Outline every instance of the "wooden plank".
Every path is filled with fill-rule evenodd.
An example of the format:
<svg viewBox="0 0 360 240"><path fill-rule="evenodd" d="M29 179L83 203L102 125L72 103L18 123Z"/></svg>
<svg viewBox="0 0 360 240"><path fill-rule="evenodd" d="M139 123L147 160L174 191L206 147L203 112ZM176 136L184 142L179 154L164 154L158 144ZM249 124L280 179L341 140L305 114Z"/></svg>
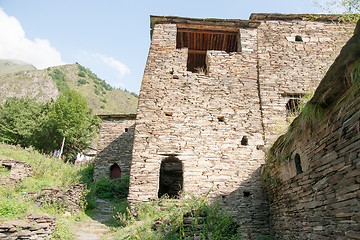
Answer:
<svg viewBox="0 0 360 240"><path fill-rule="evenodd" d="M228 49L227 44L227 35L223 35L223 40L222 49L226 51Z"/></svg>

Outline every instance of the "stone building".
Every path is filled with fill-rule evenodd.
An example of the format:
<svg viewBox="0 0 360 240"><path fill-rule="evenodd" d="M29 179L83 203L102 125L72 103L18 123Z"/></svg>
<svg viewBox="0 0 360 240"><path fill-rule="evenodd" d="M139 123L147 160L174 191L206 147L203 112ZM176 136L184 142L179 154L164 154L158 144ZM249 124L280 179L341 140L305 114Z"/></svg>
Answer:
<svg viewBox="0 0 360 240"><path fill-rule="evenodd" d="M97 180L101 177L119 178L123 175L129 175L131 163L135 123L136 114L108 114L106 115L98 115L102 120L99 134L98 153L95 158L94 180Z"/></svg>
<svg viewBox="0 0 360 240"><path fill-rule="evenodd" d="M175 17L151 16L151 33L152 39L142 84L136 120L136 124L131 166L129 202L149 201L165 194L176 197L182 191L196 195L209 194L210 198L220 200L237 218L242 227L258 233L262 230L267 231L268 211L267 199L260 173L260 167L264 162L264 147L272 143L279 133L279 128L286 125L287 116L296 108L301 97L315 89L328 67L350 36L351 25L334 23L336 16L296 14L252 14L249 20L198 19Z"/></svg>
<svg viewBox="0 0 360 240"><path fill-rule="evenodd" d="M360 138L359 130L360 112L360 94L359 90L360 70L360 21L354 35L343 48L340 54L323 79L306 107L308 111L304 111L294 120L289 131L278 139L272 147L265 168L267 178L270 191L270 226L276 232L278 239L360 239L360 216L359 212L360 204ZM309 118L309 108L318 115L314 118Z"/></svg>

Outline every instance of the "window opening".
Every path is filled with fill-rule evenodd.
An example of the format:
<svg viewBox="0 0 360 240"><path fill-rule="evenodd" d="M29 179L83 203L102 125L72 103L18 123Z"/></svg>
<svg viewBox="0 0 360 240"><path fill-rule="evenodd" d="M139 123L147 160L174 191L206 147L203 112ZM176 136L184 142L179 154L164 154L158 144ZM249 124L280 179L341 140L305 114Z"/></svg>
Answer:
<svg viewBox="0 0 360 240"><path fill-rule="evenodd" d="M174 157L168 157L162 161L160 169L159 189L158 196L159 198L166 194L167 195L172 198L176 198L179 197L179 193L183 188L183 172L182 163L178 158Z"/></svg>
<svg viewBox="0 0 360 240"><path fill-rule="evenodd" d="M302 42L303 40L301 36L297 35L296 37L295 35L295 41Z"/></svg>
<svg viewBox="0 0 360 240"><path fill-rule="evenodd" d="M244 191L243 194L244 197L248 197L252 194L248 191Z"/></svg>
<svg viewBox="0 0 360 240"><path fill-rule="evenodd" d="M304 94L302 93L283 93L282 96L283 97L287 99L288 99L288 101L285 106L287 113L291 115L299 111L300 103L301 105L301 100L304 96Z"/></svg>
<svg viewBox="0 0 360 240"><path fill-rule="evenodd" d="M114 164L110 167L110 178L112 179L121 178L121 170L118 164L116 163Z"/></svg>
<svg viewBox="0 0 360 240"><path fill-rule="evenodd" d="M206 58L207 50L216 50L229 52L236 52L240 49L238 49L239 36L238 31L234 32L221 31L217 30L202 30L192 29L178 28L177 33L177 39L176 48L179 49L184 48L188 48L187 70L193 72L206 73L207 66L206 65Z"/></svg>
<svg viewBox="0 0 360 240"><path fill-rule="evenodd" d="M242 140L241 141L241 145L248 145L248 137L247 136L243 136Z"/></svg>
<svg viewBox="0 0 360 240"><path fill-rule="evenodd" d="M225 117L224 116L221 116L217 117L217 118L219 122L224 122L225 121Z"/></svg>
<svg viewBox="0 0 360 240"><path fill-rule="evenodd" d="M298 111L299 110L300 100L301 99L296 98L293 98L289 99L289 100L286 105L286 108L289 113L294 113Z"/></svg>
<svg viewBox="0 0 360 240"><path fill-rule="evenodd" d="M129 130L129 128L125 128L124 131L124 132L128 132Z"/></svg>
<svg viewBox="0 0 360 240"><path fill-rule="evenodd" d="M294 159L295 161L296 172L297 174L301 174L303 171L302 169L300 155L298 154L296 154Z"/></svg>
<svg viewBox="0 0 360 240"><path fill-rule="evenodd" d="M171 112L165 112L165 116L172 116L174 114Z"/></svg>

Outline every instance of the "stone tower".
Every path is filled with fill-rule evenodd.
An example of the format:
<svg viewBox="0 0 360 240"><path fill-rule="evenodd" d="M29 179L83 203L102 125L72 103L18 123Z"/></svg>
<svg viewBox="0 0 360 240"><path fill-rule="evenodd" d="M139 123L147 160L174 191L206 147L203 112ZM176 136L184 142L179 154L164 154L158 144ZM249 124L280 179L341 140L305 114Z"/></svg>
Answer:
<svg viewBox="0 0 360 240"><path fill-rule="evenodd" d="M136 121L135 134L131 165L129 202L149 201L165 194L176 197L180 191L196 195L209 194L209 198L218 200L236 216L243 229L267 230L267 200L260 174L260 168L264 161L265 155L263 149L275 139L278 133L278 125L284 125L288 116L297 106L299 99L317 86L328 65L338 53L337 46L341 47L349 37L346 26L332 23L335 16L313 15L259 14L252 14L249 20L192 19L188 18L151 16L151 31L152 39L142 84Z"/></svg>

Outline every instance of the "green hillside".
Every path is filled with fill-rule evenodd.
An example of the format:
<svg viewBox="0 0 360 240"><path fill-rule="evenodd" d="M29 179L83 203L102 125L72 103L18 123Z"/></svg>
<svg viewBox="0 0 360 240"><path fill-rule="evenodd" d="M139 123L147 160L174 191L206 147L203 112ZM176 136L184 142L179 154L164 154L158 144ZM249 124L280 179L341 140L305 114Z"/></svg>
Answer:
<svg viewBox="0 0 360 240"><path fill-rule="evenodd" d="M4 102L7 97L26 97L35 98L41 101L48 100L52 98L56 98L61 92L68 90L75 90L87 98L89 106L98 114L136 113L138 99L136 95L122 90L113 88L103 80L98 77L88 69L76 63L53 67L42 70L35 70L19 72L0 76L0 102Z"/></svg>
<svg viewBox="0 0 360 240"><path fill-rule="evenodd" d="M36 70L36 69L33 65L17 60L4 59L0 59L0 76L5 74L17 72L29 70Z"/></svg>

